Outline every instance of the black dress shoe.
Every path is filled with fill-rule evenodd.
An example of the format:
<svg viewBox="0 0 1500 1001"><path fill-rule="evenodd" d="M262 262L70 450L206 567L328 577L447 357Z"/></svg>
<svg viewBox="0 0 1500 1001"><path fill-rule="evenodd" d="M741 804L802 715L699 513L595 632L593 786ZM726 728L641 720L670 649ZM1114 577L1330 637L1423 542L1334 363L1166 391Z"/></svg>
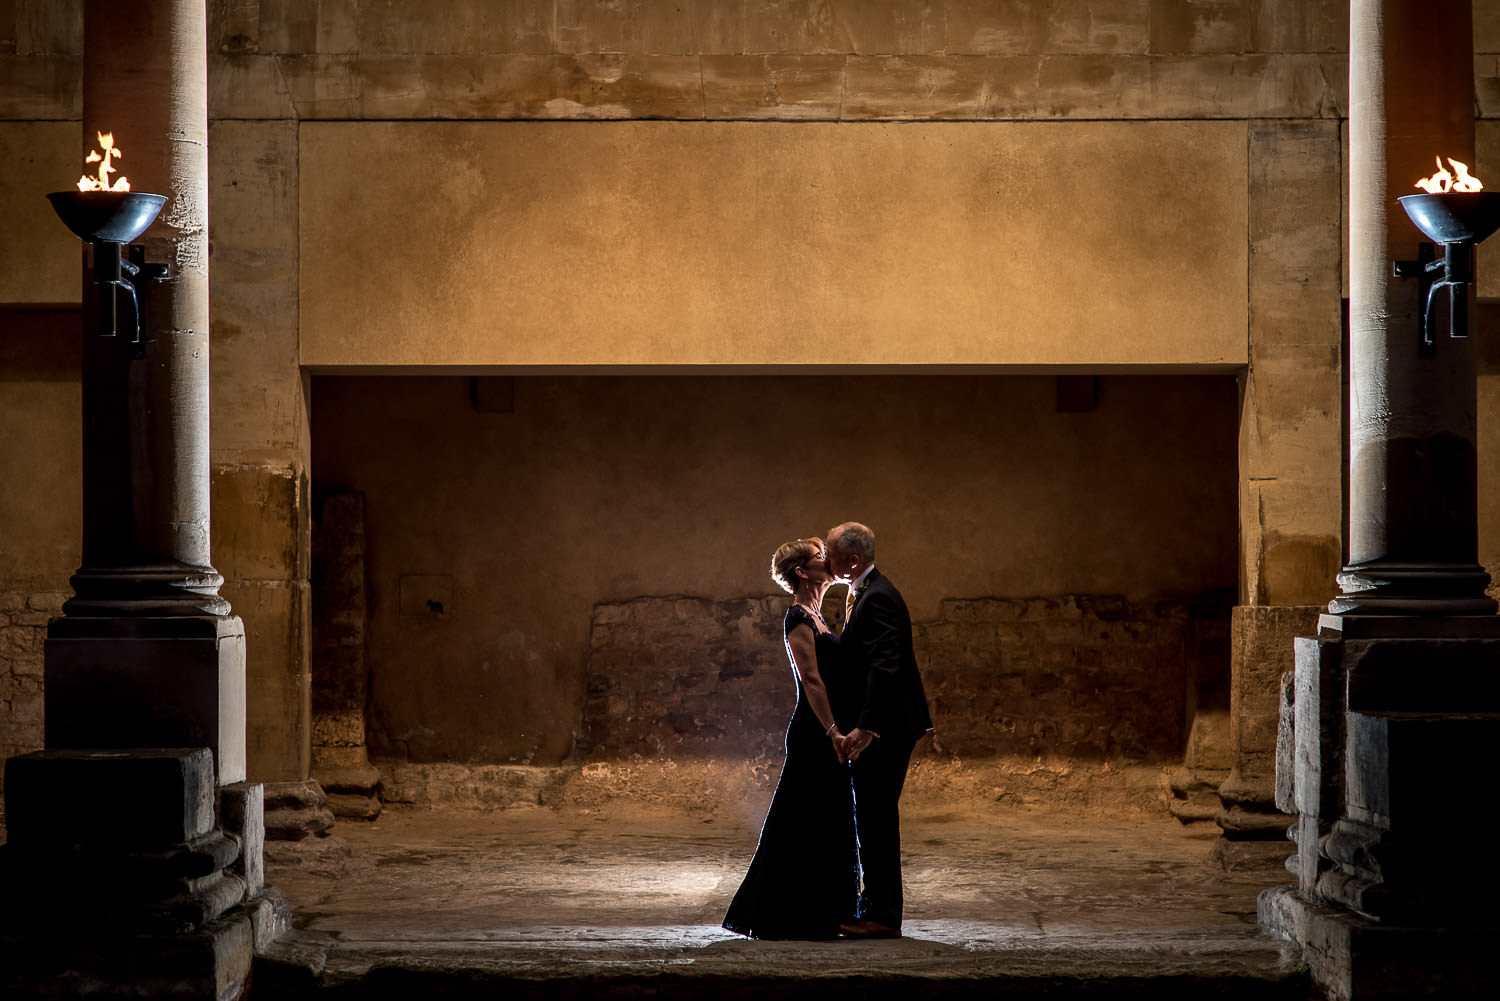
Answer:
<svg viewBox="0 0 1500 1001"><path fill-rule="evenodd" d="M846 937L862 939L893 939L901 937L901 931L897 928L889 927L867 919L859 919L853 922L841 924L838 930Z"/></svg>

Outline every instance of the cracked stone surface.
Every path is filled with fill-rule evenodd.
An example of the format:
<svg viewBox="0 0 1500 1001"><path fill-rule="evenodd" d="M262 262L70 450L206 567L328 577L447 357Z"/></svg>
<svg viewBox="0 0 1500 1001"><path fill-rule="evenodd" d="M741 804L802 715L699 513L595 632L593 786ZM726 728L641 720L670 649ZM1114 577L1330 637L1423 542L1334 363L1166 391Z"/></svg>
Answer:
<svg viewBox="0 0 1500 1001"><path fill-rule="evenodd" d="M285 996L336 989L351 996L390 996L442 981L455 996L506 986L510 996L592 994L688 996L712 983L716 996L737 985L817 985L817 990L905 985L935 996L966 986L991 992L1106 988L1108 996L1215 996L1301 998L1319 997L1298 971L1298 955L1257 928L1254 903L1261 889L1291 881L1275 858L1227 873L1210 857L1217 827L1183 826L1171 818L1080 818L1073 814L1001 813L912 816L903 822L907 912L903 940L875 942L759 942L724 932L718 925L754 849L759 823L623 810L569 811L535 808L483 813L437 812L395 808L373 823L340 823L331 840L269 846L268 877L292 902L295 929L263 957L259 977L279 983Z"/></svg>

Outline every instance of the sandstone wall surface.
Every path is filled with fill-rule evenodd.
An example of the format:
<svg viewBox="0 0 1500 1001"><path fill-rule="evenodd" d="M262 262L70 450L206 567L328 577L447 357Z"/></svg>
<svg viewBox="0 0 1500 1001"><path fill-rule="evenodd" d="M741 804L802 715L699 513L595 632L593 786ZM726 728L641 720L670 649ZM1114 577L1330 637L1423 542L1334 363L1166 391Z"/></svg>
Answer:
<svg viewBox="0 0 1500 1001"><path fill-rule="evenodd" d="M340 120L756 122L773 129L789 122L1219 122L1246 129L1244 308L1248 316L1241 421L1241 600L1251 605L1324 601L1338 534L1339 485L1329 472L1340 434L1333 402L1340 280L1327 273L1342 248L1326 231L1336 206L1326 184L1344 169L1331 137L1345 112L1347 5L1339 0L1165 0L816 3L733 2L625 5L581 0L425 0L366 4L340 0L210 0L215 459L215 562L234 582L226 592L250 630L252 778L295 778L306 769L308 665L305 543L309 518L307 401L298 364L300 122ZM17 0L0 6L1 217L15 222L10 239L0 243L0 303L76 300L78 248L51 217L40 194L69 185L80 157L81 5L74 0ZM0 370L0 412L19 435L1 459L25 467L24 477L0 476L0 506L27 529L0 550L0 586L21 593L62 589L76 561L77 525L67 519L79 478L66 427L78 411L64 384L43 386ZM1500 10L1476 4L1474 58L1481 172L1500 139ZM1500 511L1491 499L1482 506L1481 554L1489 566L1500 560ZM1484 374L1480 400L1483 428L1493 428L1500 387ZM1481 292L1497 289L1492 253L1481 257ZM51 349L32 344L29 357L51 364Z"/></svg>

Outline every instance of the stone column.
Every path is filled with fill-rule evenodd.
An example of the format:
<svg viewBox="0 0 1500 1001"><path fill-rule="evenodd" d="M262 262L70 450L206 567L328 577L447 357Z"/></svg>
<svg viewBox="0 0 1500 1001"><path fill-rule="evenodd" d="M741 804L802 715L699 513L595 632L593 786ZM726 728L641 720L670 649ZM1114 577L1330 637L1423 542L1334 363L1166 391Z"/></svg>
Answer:
<svg viewBox="0 0 1500 1001"><path fill-rule="evenodd" d="M144 295L145 357L140 365L127 365L124 340L85 336L84 377L85 396L83 565L72 580L76 596L65 606L66 615L227 614L230 606L217 594L223 580L210 564L209 451L209 317L206 39L181 28L187 10L202 4L90 3L86 7L82 126L85 151L96 146L98 133L111 133L122 150L120 169L135 190L167 194L169 201L153 226L139 239L149 262L166 264L171 270ZM85 304L93 303L92 274L85 273Z"/></svg>
<svg viewBox="0 0 1500 1001"><path fill-rule="evenodd" d="M127 304L118 336L97 334L95 286L87 259L83 289L84 563L72 580L76 593L49 627L45 650L45 750L6 761L7 844L0 846L0 994L30 997L157 995L217 1001L245 993L254 949L275 937L290 917L283 897L262 883L263 801L261 787L245 783L245 630L218 593L222 580L210 563L209 487L206 10L202 0L85 1L84 147L111 133L134 189L168 196L161 218L138 242L148 264L167 264L166 279L139 282L141 351L132 349L135 320Z"/></svg>
<svg viewBox="0 0 1500 1001"><path fill-rule="evenodd" d="M1420 307L1417 280L1392 276L1393 261L1416 260L1421 236L1396 199L1416 192L1415 181L1432 173L1436 155L1474 163L1474 89L1470 4L1359 1L1351 9L1350 155L1349 182L1350 265L1349 563L1338 577L1342 593L1329 607L1339 614L1470 614L1495 612L1497 604L1484 593L1490 579L1477 560L1475 341L1436 336L1435 350L1420 355L1416 319Z"/></svg>
<svg viewBox="0 0 1500 1001"><path fill-rule="evenodd" d="M1471 16L1469 3L1430 4L1417 0L1356 0L1351 9L1350 202L1351 310L1349 452L1350 504L1349 563L1338 577L1341 592L1319 621L1318 635L1296 640L1294 682L1283 710L1278 761L1278 805L1298 813L1295 854L1287 864L1299 882L1261 895L1260 919L1270 930L1299 944L1314 979L1334 998L1493 997L1500 992L1500 977L1489 954L1500 933L1494 910L1500 876L1484 857L1454 851L1454 811L1485 800L1471 776L1500 740L1500 623L1476 554L1474 343L1437 334L1431 352L1419 351L1417 282L1391 277L1394 261L1417 259L1418 234L1396 202L1440 155L1467 161L1474 145Z"/></svg>
<svg viewBox="0 0 1500 1001"><path fill-rule="evenodd" d="M149 264L166 264L168 277L142 283L141 320L144 357L134 357L128 335L97 337L91 306L97 302L91 269L84 273L83 440L84 506L83 565L72 579L75 594L48 630L46 663L46 739L48 748L208 746L221 784L245 779L243 626L217 592L223 580L210 563L208 187L207 160L207 57L204 7L189 0L153 0L128 6L92 0L85 7L84 149L96 148L98 133L111 133L122 154L118 165L134 189L169 197L157 222L137 242ZM131 313L122 296L121 319Z"/></svg>

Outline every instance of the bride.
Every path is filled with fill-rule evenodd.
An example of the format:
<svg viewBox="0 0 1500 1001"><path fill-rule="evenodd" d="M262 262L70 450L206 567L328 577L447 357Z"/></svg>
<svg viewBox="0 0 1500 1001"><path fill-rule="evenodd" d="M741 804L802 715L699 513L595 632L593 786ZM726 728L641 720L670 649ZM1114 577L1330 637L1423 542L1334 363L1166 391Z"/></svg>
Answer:
<svg viewBox="0 0 1500 1001"><path fill-rule="evenodd" d="M784 619L784 642L797 684L797 700L785 737L786 759L751 864L722 924L727 930L757 939L826 939L838 937L840 922L850 920L857 900L859 881L850 777L842 751L843 736L835 716L835 705L841 709L839 640L822 619L821 601L831 581L822 540L800 539L782 545L773 556L771 576L776 583L795 598Z"/></svg>

